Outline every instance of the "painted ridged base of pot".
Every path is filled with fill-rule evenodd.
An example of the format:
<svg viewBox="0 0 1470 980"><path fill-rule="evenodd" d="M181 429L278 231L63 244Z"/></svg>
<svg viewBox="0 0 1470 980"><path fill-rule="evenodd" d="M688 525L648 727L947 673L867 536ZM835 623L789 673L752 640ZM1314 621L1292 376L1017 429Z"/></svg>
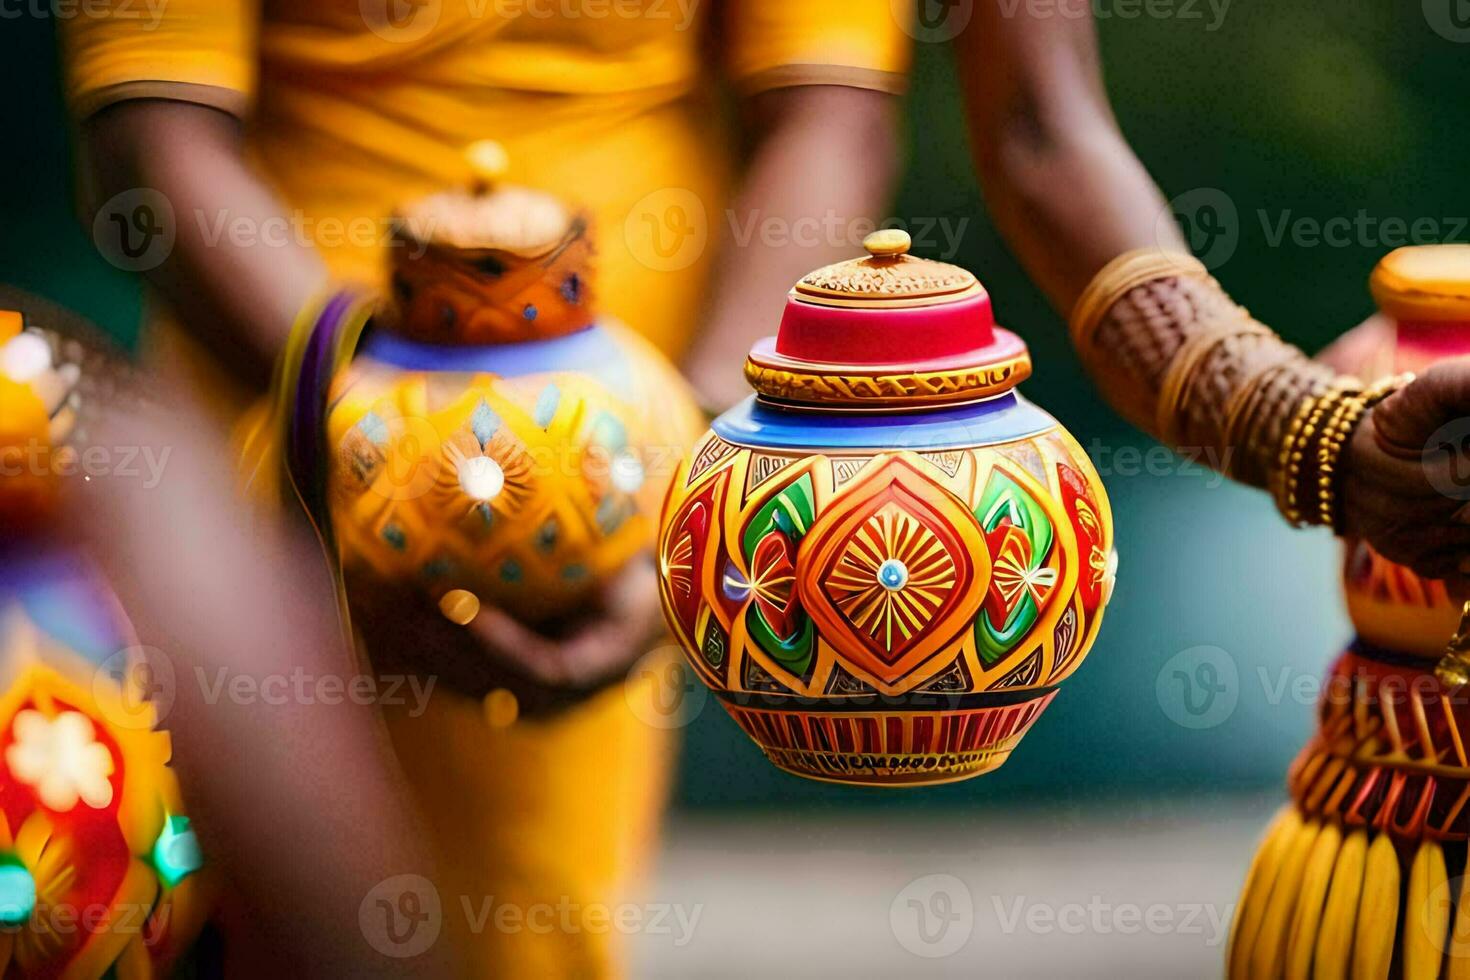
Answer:
<svg viewBox="0 0 1470 980"><path fill-rule="evenodd" d="M1053 689L1032 700L1014 704L922 713L902 711L849 712L776 710L725 704L726 710L776 766L799 776L831 782L891 786L908 786L955 782L998 769L1055 695Z"/></svg>

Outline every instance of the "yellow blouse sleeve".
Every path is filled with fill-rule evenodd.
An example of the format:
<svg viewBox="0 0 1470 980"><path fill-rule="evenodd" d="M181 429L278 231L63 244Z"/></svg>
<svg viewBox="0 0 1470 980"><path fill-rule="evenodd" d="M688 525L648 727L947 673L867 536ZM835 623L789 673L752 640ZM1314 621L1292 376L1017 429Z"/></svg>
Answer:
<svg viewBox="0 0 1470 980"><path fill-rule="evenodd" d="M66 97L73 114L82 119L111 103L138 98L163 98L200 103L244 116L253 95L256 75L257 0L139 0L129 4L109 4L84 16L58 18Z"/></svg>
<svg viewBox="0 0 1470 980"><path fill-rule="evenodd" d="M728 0L725 24L727 69L741 91L747 93L776 88L812 84L836 84L897 93L905 84L911 51L908 0Z"/></svg>

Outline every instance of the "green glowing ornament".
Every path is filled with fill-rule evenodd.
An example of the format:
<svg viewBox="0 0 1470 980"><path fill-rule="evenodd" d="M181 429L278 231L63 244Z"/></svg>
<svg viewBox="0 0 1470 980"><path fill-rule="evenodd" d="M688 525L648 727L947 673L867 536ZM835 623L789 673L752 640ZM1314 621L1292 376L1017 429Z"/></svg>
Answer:
<svg viewBox="0 0 1470 980"><path fill-rule="evenodd" d="M190 818L180 815L168 815L152 850L152 858L155 869L166 886L173 888L188 876L202 868L204 861L196 836L190 827Z"/></svg>
<svg viewBox="0 0 1470 980"><path fill-rule="evenodd" d="M0 857L0 926L18 926L28 921L35 907L37 895L34 878L24 865L13 855Z"/></svg>

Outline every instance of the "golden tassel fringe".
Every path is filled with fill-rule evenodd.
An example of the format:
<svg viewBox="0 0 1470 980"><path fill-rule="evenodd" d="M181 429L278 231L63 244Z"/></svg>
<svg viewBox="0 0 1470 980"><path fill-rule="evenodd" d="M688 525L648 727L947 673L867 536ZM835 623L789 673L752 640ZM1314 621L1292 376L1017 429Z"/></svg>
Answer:
<svg viewBox="0 0 1470 980"><path fill-rule="evenodd" d="M1356 920L1361 895L1368 846L1366 830L1358 829L1349 834L1338 853L1321 919L1313 960L1313 980L1347 980Z"/></svg>
<svg viewBox="0 0 1470 980"><path fill-rule="evenodd" d="M1283 853L1302 825L1302 820L1295 807L1289 806L1280 811L1267 830L1248 872L1237 907L1227 955L1227 975L1230 980L1248 980L1248 967L1250 958L1272 888L1281 866Z"/></svg>
<svg viewBox="0 0 1470 980"><path fill-rule="evenodd" d="M1250 980L1280 980L1286 956L1288 929L1292 922L1308 861L1322 826L1311 820L1300 825L1283 852L1281 869L1271 890L1263 919L1248 961Z"/></svg>
<svg viewBox="0 0 1470 980"><path fill-rule="evenodd" d="M1452 927L1447 939L1448 960L1445 975L1448 980L1470 980L1470 855L1467 855L1467 865L1460 883L1456 908Z"/></svg>
<svg viewBox="0 0 1470 980"><path fill-rule="evenodd" d="M1357 918L1350 975L1353 980L1387 980L1391 969L1400 900L1400 870L1398 856L1388 835L1379 835L1368 849L1362 895Z"/></svg>
<svg viewBox="0 0 1470 980"><path fill-rule="evenodd" d="M1288 936L1284 973L1286 980L1312 980L1313 955L1320 933L1325 901L1342 840L1341 833L1336 824L1326 824L1319 833L1307 860L1300 891Z"/></svg>
<svg viewBox="0 0 1470 980"><path fill-rule="evenodd" d="M1441 846L1437 841L1425 840L1418 848L1411 868L1407 896L1403 948L1404 980L1436 980L1439 974L1450 910L1450 899L1445 861Z"/></svg>

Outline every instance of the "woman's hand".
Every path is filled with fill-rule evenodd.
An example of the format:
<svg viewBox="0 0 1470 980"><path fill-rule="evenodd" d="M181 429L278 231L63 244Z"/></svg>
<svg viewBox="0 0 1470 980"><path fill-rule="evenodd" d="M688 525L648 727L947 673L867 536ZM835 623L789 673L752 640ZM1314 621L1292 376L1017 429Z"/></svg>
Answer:
<svg viewBox="0 0 1470 980"><path fill-rule="evenodd" d="M477 697L504 686L517 694L523 712L535 713L568 704L619 680L662 637L663 625L653 561L641 555L601 588L587 609L552 627L531 628L504 610L484 605L470 622L462 626L448 620L427 595L409 585L400 587L367 580L349 582L355 631L364 638L377 671L397 669L438 676L446 687Z"/></svg>
<svg viewBox="0 0 1470 980"><path fill-rule="evenodd" d="M1343 510L1342 533L1366 540L1377 552L1427 578L1442 579L1456 592L1470 592L1470 357L1441 361L1373 409L1357 428L1344 454L1340 494Z"/></svg>

